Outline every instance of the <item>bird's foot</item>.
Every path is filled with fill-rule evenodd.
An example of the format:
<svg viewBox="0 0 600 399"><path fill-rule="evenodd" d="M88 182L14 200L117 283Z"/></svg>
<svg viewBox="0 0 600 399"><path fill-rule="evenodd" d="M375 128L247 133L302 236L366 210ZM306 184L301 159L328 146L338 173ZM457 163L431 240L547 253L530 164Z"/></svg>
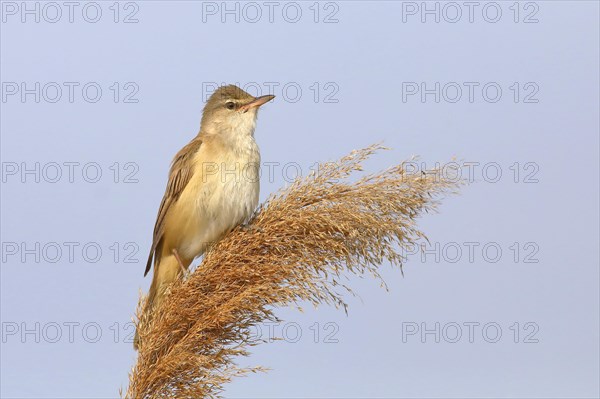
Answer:
<svg viewBox="0 0 600 399"><path fill-rule="evenodd" d="M190 273L187 268L184 267L183 262L182 262L177 250L176 249L172 249L172 252L178 262L179 265L183 274L184 279L186 279L188 278Z"/></svg>
<svg viewBox="0 0 600 399"><path fill-rule="evenodd" d="M257 232L262 233L263 231L263 229L255 225L248 223L243 223L240 225L241 229L242 229L249 232Z"/></svg>

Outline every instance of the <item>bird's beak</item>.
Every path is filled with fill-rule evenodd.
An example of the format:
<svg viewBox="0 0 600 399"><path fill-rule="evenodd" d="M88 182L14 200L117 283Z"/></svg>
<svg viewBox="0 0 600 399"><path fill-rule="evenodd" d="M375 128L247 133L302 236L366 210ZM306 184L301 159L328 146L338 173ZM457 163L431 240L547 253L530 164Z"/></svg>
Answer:
<svg viewBox="0 0 600 399"><path fill-rule="evenodd" d="M252 108L257 108L271 100L275 98L275 96L273 95L265 95L256 98L249 103L244 105L240 107L240 111L245 112Z"/></svg>

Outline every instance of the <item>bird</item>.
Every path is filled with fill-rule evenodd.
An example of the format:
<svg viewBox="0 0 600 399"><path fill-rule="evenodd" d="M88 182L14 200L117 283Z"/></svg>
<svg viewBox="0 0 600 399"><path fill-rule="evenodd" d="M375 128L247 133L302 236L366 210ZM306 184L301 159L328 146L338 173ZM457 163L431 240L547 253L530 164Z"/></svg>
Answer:
<svg viewBox="0 0 600 399"><path fill-rule="evenodd" d="M202 255L212 245L237 226L247 222L258 205L260 184L259 174L260 152L254 136L258 111L262 105L274 99L274 95L253 96L233 84L220 87L210 96L205 105L198 134L176 154L171 164L165 192L159 207L144 276L154 267L153 277L141 319L150 320L152 310L164 300L166 289L187 270L194 259ZM138 349L140 341L137 329L133 348Z"/></svg>

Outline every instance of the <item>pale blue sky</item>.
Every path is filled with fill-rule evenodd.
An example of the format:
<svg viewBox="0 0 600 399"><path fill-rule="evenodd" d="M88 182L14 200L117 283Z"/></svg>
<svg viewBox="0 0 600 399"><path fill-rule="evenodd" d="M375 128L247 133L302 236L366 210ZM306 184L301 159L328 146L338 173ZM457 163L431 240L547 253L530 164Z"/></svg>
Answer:
<svg viewBox="0 0 600 399"><path fill-rule="evenodd" d="M257 7L238 5L239 14L224 14L221 2L145 1L118 4L97 2L101 15L95 24L96 8L80 3L72 10L60 5L60 15L45 3L27 2L33 14L23 13L20 2L2 2L1 49L2 262L1 269L1 394L3 398L116 397L136 356L126 338L139 290L146 290L150 282L142 272L171 157L196 134L207 87L226 81L279 96L261 110L256 135L265 162L275 162L273 178L262 176L261 200L285 184L299 166L305 173L314 162L335 159L356 148L380 141L392 148L365 165L372 172L417 154L428 165L456 158L472 163L476 182L443 203L440 212L419 221L432 243L425 257L410 255L402 278L397 270L381 267L391 291L387 293L370 279L350 279L361 299L349 298L350 316L328 308L277 312L288 324L274 327L277 335L286 327L288 341L261 345L241 364L258 364L273 368L269 373L236 380L225 388L226 397L597 397L599 393L599 161L599 7L596 1L479 2L469 23L469 9L463 4L458 22L455 7L438 2L440 23L433 14L422 14L421 2L359 1L279 3L271 10L261 1ZM262 326L263 337L268 337L269 326ZM103 94L93 103L98 86Z"/></svg>

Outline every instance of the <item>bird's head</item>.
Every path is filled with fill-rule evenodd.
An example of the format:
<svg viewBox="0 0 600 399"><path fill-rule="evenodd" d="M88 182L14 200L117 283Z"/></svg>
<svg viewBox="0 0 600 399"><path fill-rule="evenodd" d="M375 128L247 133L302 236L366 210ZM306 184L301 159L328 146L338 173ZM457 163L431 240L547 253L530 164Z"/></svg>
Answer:
<svg viewBox="0 0 600 399"><path fill-rule="evenodd" d="M253 135L258 110L260 106L273 99L275 95L266 95L258 97L254 97L238 87L234 85L227 85L219 88L211 95L206 104L203 113L201 124L201 131L207 134L230 135Z"/></svg>

